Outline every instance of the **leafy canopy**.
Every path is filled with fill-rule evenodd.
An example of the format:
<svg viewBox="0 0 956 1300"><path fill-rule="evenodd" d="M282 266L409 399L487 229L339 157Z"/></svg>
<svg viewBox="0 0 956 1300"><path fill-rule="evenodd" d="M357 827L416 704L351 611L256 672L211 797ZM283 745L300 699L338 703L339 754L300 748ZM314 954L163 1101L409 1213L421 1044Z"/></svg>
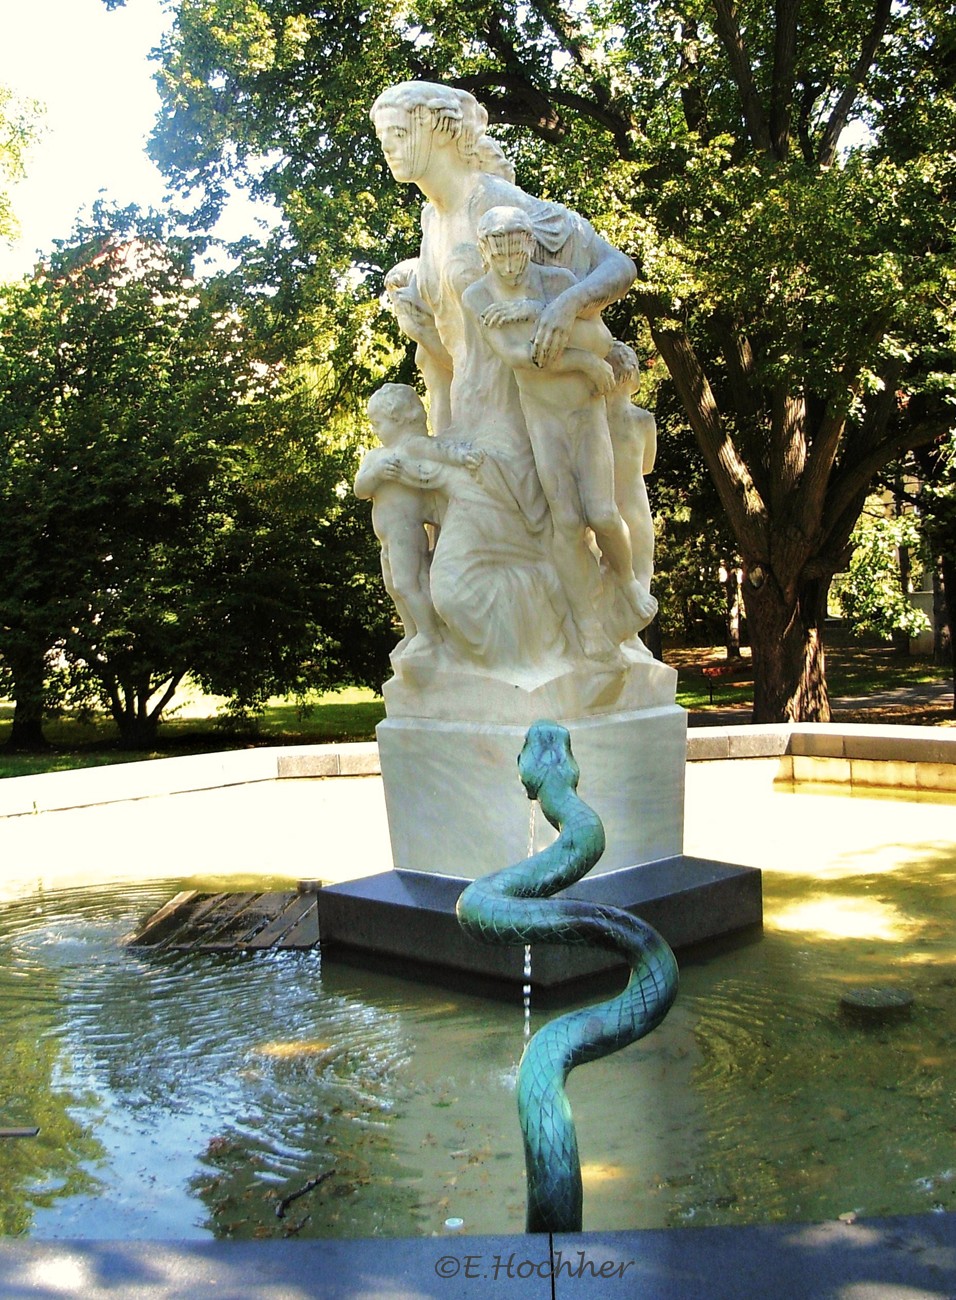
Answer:
<svg viewBox="0 0 956 1300"><path fill-rule="evenodd" d="M360 338L347 309L359 300L375 303L384 269L415 249L418 198L387 175L366 114L383 87L406 76L448 81L473 91L486 106L528 189L563 201L588 215L640 267L636 291L607 315L617 335L634 340L638 310L645 318L712 479L740 552L755 656L757 717L826 716L820 625L829 578L846 562L850 537L875 472L908 449L932 442L952 427L956 340L953 195L956 169L956 11L944 0L895 7L890 0L662 0L658 3L477 0L466 7L446 1L174 0L174 25L158 56L163 107L152 151L203 225L236 180L279 202L286 220L256 264L291 318L304 319L319 302L340 304L343 358ZM359 370L355 389L373 374Z"/></svg>
<svg viewBox="0 0 956 1300"><path fill-rule="evenodd" d="M363 602L363 617L342 609L341 588L331 589L331 577L347 565L353 582L370 566L355 544L357 509L343 491L356 463L355 439L345 430L318 427L300 368L265 361L241 281L229 277L195 280L190 241L171 239L157 217L99 207L37 274L0 292L0 505L5 523L0 539L0 652L12 672L19 706L29 668L37 675L53 650L73 671L75 686L107 703L128 741L146 742L185 673L250 708L273 692L359 680L379 658L382 633ZM347 664L343 641L355 638L355 664Z"/></svg>
<svg viewBox="0 0 956 1300"><path fill-rule="evenodd" d="M36 105L24 103L7 87L0 85L0 240L8 240L16 234L17 228L9 187L25 176L25 164L29 146L38 132L38 110Z"/></svg>

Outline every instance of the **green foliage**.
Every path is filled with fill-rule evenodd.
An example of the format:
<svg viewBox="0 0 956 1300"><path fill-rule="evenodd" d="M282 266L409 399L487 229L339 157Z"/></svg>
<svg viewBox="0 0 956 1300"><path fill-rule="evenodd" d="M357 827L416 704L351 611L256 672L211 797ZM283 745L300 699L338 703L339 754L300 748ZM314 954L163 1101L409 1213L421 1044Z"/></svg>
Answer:
<svg viewBox="0 0 956 1300"><path fill-rule="evenodd" d="M925 468L927 476L923 482L920 497L920 509L925 521L925 528L935 553L946 558L951 564L956 562L956 428L946 438L941 440L933 450L933 455L921 461L921 468ZM956 602L956 592L950 592L951 604Z"/></svg>
<svg viewBox="0 0 956 1300"><path fill-rule="evenodd" d="M356 543L356 505L344 491L356 464L356 437L315 423L316 405L294 369L265 362L237 279L194 280L188 243L168 239L156 218L98 208L92 224L61 245L42 272L0 294L0 505L6 525L0 538L0 647L20 704L53 691L52 656L68 667L73 701L92 696L108 705L127 742L146 744L185 673L250 708L277 691L364 680L382 667L384 631L365 605L357 611L341 598L342 569L357 583L371 566L370 546Z"/></svg>
<svg viewBox="0 0 956 1300"><path fill-rule="evenodd" d="M663 639L685 644L709 644L727 637L727 589L720 575L739 567L735 543L705 464L686 425L672 384L666 378L658 380L656 411L658 426L658 452L653 473L646 479L655 522L655 563L654 590L659 603Z"/></svg>
<svg viewBox="0 0 956 1300"><path fill-rule="evenodd" d="M325 693L311 691L299 698L280 697L265 702L254 716L236 717L233 710L223 715L221 699L198 697L186 687L190 705L187 716L178 703L170 711L152 749L124 749L115 723L98 709L73 712L65 710L47 724L46 732L50 748L38 755L11 752L1 744L9 727L10 708L0 705L0 778L207 752L253 745L291 745L373 741L376 727L384 716L384 702L367 688L348 687Z"/></svg>
<svg viewBox="0 0 956 1300"><path fill-rule="evenodd" d="M35 105L22 103L8 88L0 85L0 240L8 240L16 233L17 225L7 187L22 178L25 173L25 160L30 143L37 133L37 109Z"/></svg>
<svg viewBox="0 0 956 1300"><path fill-rule="evenodd" d="M582 211L639 265L637 291L611 314L616 333L633 342L643 312L713 481L744 567L759 719L826 715L819 637L826 584L844 565L849 538L875 472L908 449L930 442L951 425L956 372L954 187L956 183L956 19L950 4L812 0L643 6L609 0L564 7L549 0L518 6L506 0L329 3L319 8L302 0L175 0L175 24L159 58L164 109L153 142L154 156L206 222L233 181L276 199L287 221L257 261L288 319L306 322L319 303L333 303L340 371L367 341L363 326L395 346L388 321L353 315L355 302L375 303L384 269L414 249L417 199L387 176L368 122L368 107L386 84L408 77L450 81L477 94L516 160L521 184ZM365 392L375 368L359 362L353 392ZM855 123L868 131L850 146L845 129Z"/></svg>
<svg viewBox="0 0 956 1300"><path fill-rule="evenodd" d="M57 1083L65 1048L61 1029L50 1010L56 1006L55 990L44 989L42 995L25 999L19 994L26 967L10 954L11 904L5 903L6 922L0 932L5 968L0 974L0 991L7 1009L0 1039L0 1125L40 1128L37 1138L0 1140L0 1233L5 1237L29 1235L35 1211L68 1197L95 1193L99 1182L92 1171L104 1155L104 1147L74 1115L80 1099ZM53 981L56 974L31 961L29 972L32 980Z"/></svg>
<svg viewBox="0 0 956 1300"><path fill-rule="evenodd" d="M852 535L853 552L847 573L838 575L830 591L842 613L859 632L870 632L889 640L896 630L912 637L929 627L927 616L912 606L900 584L899 547L917 549L921 542L917 521L911 513L893 517L863 514Z"/></svg>

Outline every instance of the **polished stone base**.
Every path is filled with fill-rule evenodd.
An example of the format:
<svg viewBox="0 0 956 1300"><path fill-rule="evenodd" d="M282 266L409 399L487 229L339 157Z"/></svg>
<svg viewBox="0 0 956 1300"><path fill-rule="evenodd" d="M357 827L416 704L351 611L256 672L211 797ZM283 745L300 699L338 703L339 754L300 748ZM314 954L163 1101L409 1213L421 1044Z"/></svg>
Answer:
<svg viewBox="0 0 956 1300"><path fill-rule="evenodd" d="M376 728L393 859L398 870L474 879L518 862L552 843L557 833L528 799L517 773L517 759L525 739L526 727L389 717ZM572 748L581 773L578 794L602 819L607 841L605 852L590 874L595 876L678 855L683 849L684 774L686 750L686 712L675 704L568 722Z"/></svg>
<svg viewBox="0 0 956 1300"><path fill-rule="evenodd" d="M523 948L483 944L466 936L458 925L454 907L467 879L402 871L391 871L322 889L318 895L320 941L323 957L374 958L401 965L412 976L418 966L436 976L436 968L468 977L517 984L525 983ZM755 869L679 855L604 875L591 875L561 896L622 907L654 925L676 950L759 925L762 919L761 872ZM535 944L532 951L532 984L544 990L624 966L614 954L587 949Z"/></svg>

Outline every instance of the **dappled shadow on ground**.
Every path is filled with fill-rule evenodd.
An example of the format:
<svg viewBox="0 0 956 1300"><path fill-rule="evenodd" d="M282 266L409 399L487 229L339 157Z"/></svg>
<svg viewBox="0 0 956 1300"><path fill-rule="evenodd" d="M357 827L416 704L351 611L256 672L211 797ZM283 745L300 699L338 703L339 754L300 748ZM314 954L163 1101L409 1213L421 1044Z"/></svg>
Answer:
<svg viewBox="0 0 956 1300"><path fill-rule="evenodd" d="M891 645L841 645L827 648L826 656L829 694L834 722L883 725L956 726L956 710L951 677L928 661L898 655ZM724 647L668 647L664 654L665 661L679 672L679 696L683 694L691 713L691 726L740 725L751 722L753 691L753 673L749 650L745 647L739 660L727 660ZM707 680L705 669L734 666L732 675Z"/></svg>

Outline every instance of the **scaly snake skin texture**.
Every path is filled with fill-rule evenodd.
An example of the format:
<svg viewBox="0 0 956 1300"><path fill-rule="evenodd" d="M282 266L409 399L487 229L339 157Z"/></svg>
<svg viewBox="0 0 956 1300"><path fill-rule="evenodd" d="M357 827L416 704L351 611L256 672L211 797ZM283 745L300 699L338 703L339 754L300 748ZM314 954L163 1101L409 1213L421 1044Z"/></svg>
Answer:
<svg viewBox="0 0 956 1300"><path fill-rule="evenodd" d="M560 1016L537 1032L526 1047L519 1066L517 1089L518 1112L524 1138L528 1195L526 1227L529 1232L581 1231L582 1224L582 1180L574 1121L565 1090L567 1076L575 1066L610 1054L647 1035L663 1021L678 992L678 967L671 948L651 926L619 908L548 897L580 880L600 858L605 848L604 828L596 813L576 795L579 771L571 752L569 732L557 723L537 722L529 729L518 762L519 774L530 799L538 801L549 822L560 832L556 842L528 859L475 881L464 890L456 906L459 923L472 938L489 943L590 945L622 953L633 970L624 992L608 1001Z"/></svg>

